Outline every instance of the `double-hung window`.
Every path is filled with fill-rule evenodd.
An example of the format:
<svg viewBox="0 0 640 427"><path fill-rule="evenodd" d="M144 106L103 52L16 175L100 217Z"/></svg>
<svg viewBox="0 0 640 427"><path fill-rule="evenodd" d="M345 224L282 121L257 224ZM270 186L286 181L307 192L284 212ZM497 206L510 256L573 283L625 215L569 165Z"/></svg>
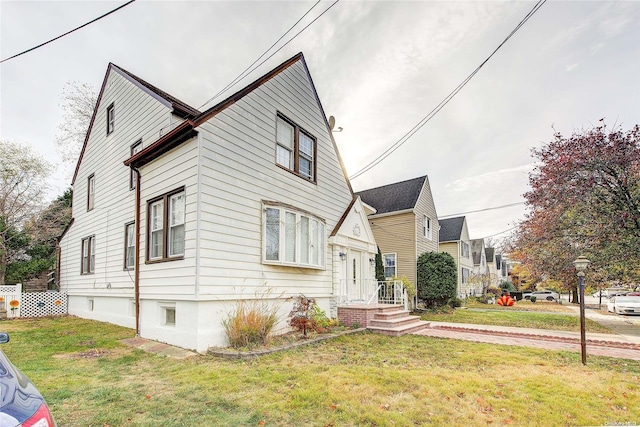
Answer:
<svg viewBox="0 0 640 427"><path fill-rule="evenodd" d="M135 240L135 223L132 222L125 225L125 253L124 266L125 270L134 268L135 264L136 249Z"/></svg>
<svg viewBox="0 0 640 427"><path fill-rule="evenodd" d="M90 274L94 273L95 263L95 236L91 236L82 239L81 243L81 251L82 255L81 262L81 274Z"/></svg>
<svg viewBox="0 0 640 427"><path fill-rule="evenodd" d="M431 240L431 222L429 217L425 215L423 218L423 233L424 237L430 240Z"/></svg>
<svg viewBox="0 0 640 427"><path fill-rule="evenodd" d="M107 135L111 134L114 131L115 127L115 107L113 103L107 107L107 124L106 131Z"/></svg>
<svg viewBox="0 0 640 427"><path fill-rule="evenodd" d="M325 226L323 221L313 216L303 212L277 205L265 205L263 218L264 224L264 240L263 259L264 263L307 267L312 268L324 268L326 251Z"/></svg>
<svg viewBox="0 0 640 427"><path fill-rule="evenodd" d="M469 244L465 242L461 242L461 256L467 258L469 258Z"/></svg>
<svg viewBox="0 0 640 427"><path fill-rule="evenodd" d="M461 283L463 284L467 284L469 281L470 270L466 268L462 268L461 271Z"/></svg>
<svg viewBox="0 0 640 427"><path fill-rule="evenodd" d="M130 155L132 156L136 154L142 150L142 139L140 139L132 145L130 151ZM137 178L137 174L131 167L130 172L130 190L131 190L135 189L136 185Z"/></svg>
<svg viewBox="0 0 640 427"><path fill-rule="evenodd" d="M316 181L316 139L293 122L279 114L276 119L276 163L280 166L310 181Z"/></svg>
<svg viewBox="0 0 640 427"><path fill-rule="evenodd" d="M383 254L384 274L387 279L397 276L396 271L396 256L395 252L390 254Z"/></svg>
<svg viewBox="0 0 640 427"><path fill-rule="evenodd" d="M186 198L184 189L180 189L148 201L148 244L147 259L150 261L160 261L174 259L183 257L184 253L185 229L185 202Z"/></svg>
<svg viewBox="0 0 640 427"><path fill-rule="evenodd" d="M95 176L96 175L92 174L88 177L87 184L87 209L88 211L93 209L94 208L95 196Z"/></svg>

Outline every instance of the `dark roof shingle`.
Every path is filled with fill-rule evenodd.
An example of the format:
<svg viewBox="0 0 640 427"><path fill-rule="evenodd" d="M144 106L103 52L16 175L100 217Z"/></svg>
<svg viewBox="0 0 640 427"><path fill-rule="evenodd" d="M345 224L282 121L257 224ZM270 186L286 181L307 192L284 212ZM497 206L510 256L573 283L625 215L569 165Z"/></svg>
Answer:
<svg viewBox="0 0 640 427"><path fill-rule="evenodd" d="M439 238L439 242L457 241L460 240L462 230L465 218L464 216L459 217L444 219L439 220L440 229Z"/></svg>
<svg viewBox="0 0 640 427"><path fill-rule="evenodd" d="M427 176L426 175L421 177L357 192L355 194L360 196L363 202L373 207L377 210L376 214L380 214L406 210L414 208L419 197Z"/></svg>

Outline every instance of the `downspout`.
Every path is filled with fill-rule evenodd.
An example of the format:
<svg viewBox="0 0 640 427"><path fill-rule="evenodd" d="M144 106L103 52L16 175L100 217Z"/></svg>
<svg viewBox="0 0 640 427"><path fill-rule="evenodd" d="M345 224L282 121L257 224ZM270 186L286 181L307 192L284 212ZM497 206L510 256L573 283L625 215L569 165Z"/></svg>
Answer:
<svg viewBox="0 0 640 427"><path fill-rule="evenodd" d="M136 205L135 214L135 247L134 278L134 295L135 311L136 333L136 337L140 337L140 291L139 286L140 256L139 252L140 232L140 206L141 192L140 188L141 184L141 175L139 170L131 165L132 170L135 172L136 178L136 184L135 201Z"/></svg>

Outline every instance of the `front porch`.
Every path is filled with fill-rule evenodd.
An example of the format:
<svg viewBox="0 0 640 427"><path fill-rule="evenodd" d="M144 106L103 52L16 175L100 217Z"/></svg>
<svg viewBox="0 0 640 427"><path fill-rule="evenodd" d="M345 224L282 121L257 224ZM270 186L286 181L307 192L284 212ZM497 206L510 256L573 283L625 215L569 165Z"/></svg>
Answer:
<svg viewBox="0 0 640 427"><path fill-rule="evenodd" d="M410 315L408 297L401 281L350 280L341 282L338 300L337 315L339 321L345 325L360 328L366 328L374 332L388 335L397 336L416 331L428 326L428 322L421 321L419 316Z"/></svg>

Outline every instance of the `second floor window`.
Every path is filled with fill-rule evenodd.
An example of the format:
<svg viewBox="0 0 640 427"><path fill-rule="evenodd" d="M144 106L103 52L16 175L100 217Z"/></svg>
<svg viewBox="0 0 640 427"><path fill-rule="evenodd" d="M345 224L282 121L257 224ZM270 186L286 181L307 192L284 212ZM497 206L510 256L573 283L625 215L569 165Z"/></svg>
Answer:
<svg viewBox="0 0 640 427"><path fill-rule="evenodd" d="M131 146L130 154L132 156L136 154L142 150L142 139L140 139ZM130 190L134 190L136 186L136 182L137 174L131 167L130 172Z"/></svg>
<svg viewBox="0 0 640 427"><path fill-rule="evenodd" d="M169 193L152 200L148 204L148 220L147 259L150 261L161 261L181 258L184 254L185 226L185 193L184 188L176 191Z"/></svg>
<svg viewBox="0 0 640 427"><path fill-rule="evenodd" d="M93 174L88 177L87 186L87 209L88 211L93 209L94 207L95 191L95 175Z"/></svg>
<svg viewBox="0 0 640 427"><path fill-rule="evenodd" d="M430 240L431 238L431 223L430 218L425 215L423 218L423 233L424 237Z"/></svg>
<svg viewBox="0 0 640 427"><path fill-rule="evenodd" d="M281 166L310 181L316 181L316 142L315 138L303 130L293 122L287 119L282 116L278 115L276 122L276 163Z"/></svg>
<svg viewBox="0 0 640 427"><path fill-rule="evenodd" d="M115 108L114 104L111 104L107 109L107 128L106 126L107 135L111 134L114 131L115 127Z"/></svg>
<svg viewBox="0 0 640 427"><path fill-rule="evenodd" d="M467 258L469 258L469 248L470 248L469 244L465 242L461 242L461 256Z"/></svg>

